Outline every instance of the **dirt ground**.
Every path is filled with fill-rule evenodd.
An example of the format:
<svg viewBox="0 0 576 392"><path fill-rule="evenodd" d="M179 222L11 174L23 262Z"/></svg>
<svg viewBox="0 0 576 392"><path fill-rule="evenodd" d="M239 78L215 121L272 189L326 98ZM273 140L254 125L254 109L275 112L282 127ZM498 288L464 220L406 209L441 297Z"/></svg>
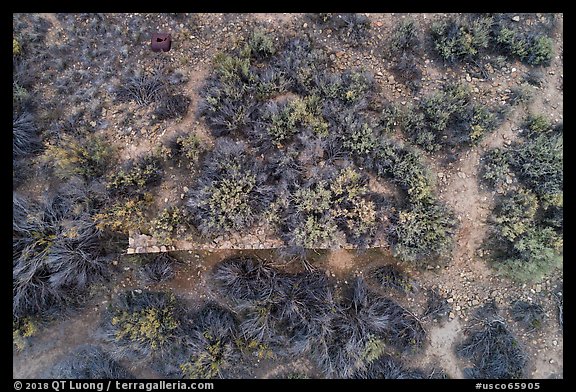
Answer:
<svg viewBox="0 0 576 392"><path fill-rule="evenodd" d="M562 271L558 271L540 283L518 284L498 275L481 256L478 251L487 232L487 219L492 209L496 193L484 189L478 182L479 158L486 149L508 144L518 136L521 120L530 112L546 114L553 123L563 122L563 15L558 15L552 66L546 68L543 82L528 108L517 107L500 127L478 146L470 149L447 165L428 158L431 171L437 174L436 190L441 199L456 212L460 223L452 259L449 264L422 270L402 263L403 268L424 288L437 288L449 301L452 308L449 319L444 322L425 321L428 342L424 354L409 360L416 366L435 365L445 370L450 378L462 378L466 364L454 356L454 345L463 339L474 309L493 299L499 304L500 312L528 354L528 375L532 378L563 378L563 333L557 319L557 307L554 294L561 290L563 279ZM166 140L181 130L193 130L208 143L213 142L209 130L197 116L200 88L211 70L211 60L218 51L231 47L238 38L238 32L251 26L260 26L273 33L293 35L297 33L313 33L322 38L329 52L333 53L338 67L347 68L361 66L373 72L384 97L393 102L411 101L412 94L405 85L396 81L380 51L383 40L399 18L411 17L425 27L444 14L368 14L372 23L371 42L360 48L344 47L331 31L313 32L314 24L301 14L196 14L194 26L173 23L166 26L166 19L153 15L147 16L151 30L169 28L173 33L173 50L163 55L165 60L175 65L188 77L184 93L193 101L186 116L180 121L153 126L133 123L131 131L119 133L120 121L132 107L115 110L107 100L101 121L111 125L101 131L121 146L119 157L124 161L151 152L161 141ZM98 342L98 328L102 311L117 293L138 284L134 274L135 266L128 255L118 255L118 274L111 283L98 288L83 310L65 319L43 326L40 334L30 339L28 347L21 352L13 351L13 378L33 378L42 376L47 369L76 346L90 342ZM180 261L175 278L149 289L168 289L196 306L211 297L205 277L215 264L234 253L254 254L265 259L277 259L273 251L243 251L220 250L174 252ZM344 284L374 266L396 262L387 251L376 249L361 252L342 250L310 251L310 264ZM494 103L506 102L510 89L520 84L520 76L528 71L528 66L514 61L508 70L487 80L470 77L466 69L453 68L450 72L478 89L480 99ZM528 333L512 320L508 311L510 303L518 298L543 304L547 320L540 331ZM420 59L423 73L422 91L434 90L443 80L446 68L425 57ZM158 190L158 197L166 206L181 202L182 184L168 174ZM300 360L272 368L264 362L255 373L246 376L257 378L271 377L287 369L302 369L310 365ZM150 53L143 42L138 49L143 63L152 64L159 55ZM59 21L53 14L44 14L52 24L48 34L64 34ZM418 296L403 299L412 310L421 310L424 304ZM159 376L150 370L134 368L136 376L154 378ZM302 268L290 263L287 268Z"/></svg>

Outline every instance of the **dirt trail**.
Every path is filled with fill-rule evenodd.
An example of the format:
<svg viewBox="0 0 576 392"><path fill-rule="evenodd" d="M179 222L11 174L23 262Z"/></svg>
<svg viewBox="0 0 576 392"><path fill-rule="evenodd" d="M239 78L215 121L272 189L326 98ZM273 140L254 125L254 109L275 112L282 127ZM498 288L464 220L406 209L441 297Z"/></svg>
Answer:
<svg viewBox="0 0 576 392"><path fill-rule="evenodd" d="M454 344L462 332L462 327L458 319L454 319L437 328L431 328L428 334L430 341L430 346L427 350L425 360L433 366L443 368L450 378L457 379L463 378L461 366L461 362L456 357L453 349Z"/></svg>
<svg viewBox="0 0 576 392"><path fill-rule="evenodd" d="M84 344L88 344L96 341L96 337L94 332L98 325L101 313L100 309L95 310L94 306L91 306L83 312L62 322L55 322L42 329L42 333L30 340L30 346L25 348L26 349L19 353L14 352L13 359L13 378L37 378L45 371L78 346Z"/></svg>

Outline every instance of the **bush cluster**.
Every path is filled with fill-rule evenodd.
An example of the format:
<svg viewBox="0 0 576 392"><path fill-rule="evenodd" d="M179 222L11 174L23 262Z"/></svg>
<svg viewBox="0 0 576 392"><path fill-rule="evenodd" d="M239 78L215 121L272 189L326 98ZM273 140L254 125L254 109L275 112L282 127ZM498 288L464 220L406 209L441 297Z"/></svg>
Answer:
<svg viewBox="0 0 576 392"><path fill-rule="evenodd" d="M527 357L516 338L513 336L503 321L496 319L484 321L477 327L469 331L469 337L456 348L456 352L458 356L464 359L472 361L473 367L465 369L465 374L468 378L483 379L518 379L524 377L524 368L527 361Z"/></svg>
<svg viewBox="0 0 576 392"><path fill-rule="evenodd" d="M134 379L135 377L131 374L121 365L110 357L108 353L98 346L92 345L84 345L77 348L65 358L54 365L50 370L48 378L63 379Z"/></svg>
<svg viewBox="0 0 576 392"><path fill-rule="evenodd" d="M60 178L66 179L75 176L81 176L88 180L103 176L107 171L112 163L113 154L113 150L104 137L94 134L89 134L82 136L66 135L65 133L57 144L51 144L46 147L44 158L47 164L54 168L54 174Z"/></svg>
<svg viewBox="0 0 576 392"><path fill-rule="evenodd" d="M219 292L227 299L240 318L240 331L246 338L268 346L278 355L292 355L296 354L309 356L326 376L341 378L351 377L357 372L366 370L368 365L386 352L411 353L422 347L425 337L425 332L419 321L407 310L388 298L382 297L371 291L361 278L355 280L349 290L339 293L333 290L331 281L323 274L315 273L291 274L280 272L263 262L249 258L230 258L215 267L212 278Z"/></svg>
<svg viewBox="0 0 576 392"><path fill-rule="evenodd" d="M355 246L370 246L383 222L389 221L382 207L390 205L388 199L368 193L366 176L352 165L364 167L382 179L391 179L408 194L409 208L423 214L444 213L426 227L440 232L434 239L442 239L413 252L422 258L446 252L453 232L450 228L450 218L442 208L435 208L430 178L420 155L414 150L400 146L385 134L390 132L401 119L399 110L388 103L375 110L374 99L376 85L371 74L358 68L336 72L331 69L329 57L308 38L293 38L280 45L260 30L245 38L246 43L227 53L221 53L214 59L214 71L201 91L200 113L216 137L223 137L200 164L200 176L191 188L188 204L194 225L205 235L214 236L246 229L263 218L278 225L282 237L292 251L300 252L307 247L329 246L346 241ZM448 127L474 140L493 129L495 117L486 108L472 105L469 93L457 86L446 89L445 96L432 98L422 109L444 129ZM409 52L408 46L416 39L413 25L407 24L396 36L400 50ZM338 194L334 181L348 181L351 193ZM400 244L398 248L409 249L410 245ZM398 214L397 210L389 208L391 214ZM444 102L449 95L451 103Z"/></svg>
<svg viewBox="0 0 576 392"><path fill-rule="evenodd" d="M533 65L549 65L553 55L553 42L551 38L542 34L529 32L523 33L517 30L501 26L496 33L495 42L498 48L506 55L511 57L515 57L528 64Z"/></svg>
<svg viewBox="0 0 576 392"><path fill-rule="evenodd" d="M156 292L144 292L140 290L132 290L121 294L109 308L104 323L104 329L107 339L113 343L114 350L113 355L117 359L128 358L140 360L148 360L153 356L168 352L173 344L182 336L181 323L182 313L176 298L172 293Z"/></svg>
<svg viewBox="0 0 576 392"><path fill-rule="evenodd" d="M457 21L453 19L446 21L435 22L432 26L431 31L435 49L438 53L445 61L452 62L463 60L469 60L478 56L479 52L489 47L490 41L490 35L493 23L493 19L490 17L475 18L470 21Z"/></svg>
<svg viewBox="0 0 576 392"><path fill-rule="evenodd" d="M241 142L236 142L225 138L218 141L213 151L208 155L203 163L203 170L195 185L191 189L191 195L187 204L191 210L194 222L203 235L215 235L248 229L258 220L260 215L272 200L274 196L271 187L266 185L267 175L263 170L261 163L250 156L246 145Z"/></svg>
<svg viewBox="0 0 576 392"><path fill-rule="evenodd" d="M91 217L101 204L102 189L87 187L80 183L71 182L62 188L58 194L35 203L15 193L13 199L13 317L22 317L41 313L78 303L91 284L102 280L107 276L109 264L104 233L98 229Z"/></svg>
<svg viewBox="0 0 576 392"><path fill-rule="evenodd" d="M495 266L504 273L516 279L523 280L532 280L539 279L556 267L560 265L562 261L561 251L563 243L562 235L552 227L536 219L539 206L537 197L530 191L522 189L511 194L506 194L497 206L494 212L491 235L488 239L491 257L494 261Z"/></svg>
<svg viewBox="0 0 576 392"><path fill-rule="evenodd" d="M513 26L510 21L505 18L495 18L491 16L471 16L464 19L452 19L436 22L432 25L431 34L435 49L442 59L450 63L458 61L469 61L475 63L480 60L482 55L489 53L499 54L507 57L516 58L530 65L549 65L553 55L553 39L542 32L538 26L527 28Z"/></svg>
<svg viewBox="0 0 576 392"><path fill-rule="evenodd" d="M488 151L483 158L482 176L490 185L502 187L508 191L498 200L494 213L490 235L485 244L490 252L490 257L503 272L517 279L539 279L561 263L563 222L563 138L561 129L552 129L549 122L542 116L531 116L527 122L523 140L505 149L496 149Z"/></svg>
<svg viewBox="0 0 576 392"><path fill-rule="evenodd" d="M162 210L157 217L150 222L150 230L149 228L150 235L164 245L171 245L173 240L173 239L181 237L189 229L189 222L188 211L185 209L177 207L170 207Z"/></svg>
<svg viewBox="0 0 576 392"><path fill-rule="evenodd" d="M292 192L287 208L285 210L285 224L283 231L288 245L297 248L329 247L337 242L337 231L341 230L349 243L361 246L367 246L373 241L378 225L378 201L371 197L367 187L367 177L356 170L351 165L333 173L323 172Z"/></svg>
<svg viewBox="0 0 576 392"><path fill-rule="evenodd" d="M142 157L135 161L130 161L121 169L113 173L108 177L107 186L114 194L121 195L136 195L143 194L147 186L157 184L161 179L163 172L160 158L156 156L151 155Z"/></svg>
<svg viewBox="0 0 576 392"><path fill-rule="evenodd" d="M412 142L429 152L437 151L443 148L460 148L476 144L484 137L496 128L498 121L498 116L495 111L485 106L473 102L470 90L462 84L451 84L446 86L443 91L439 91L423 98L416 107L409 108L404 120L404 130Z"/></svg>

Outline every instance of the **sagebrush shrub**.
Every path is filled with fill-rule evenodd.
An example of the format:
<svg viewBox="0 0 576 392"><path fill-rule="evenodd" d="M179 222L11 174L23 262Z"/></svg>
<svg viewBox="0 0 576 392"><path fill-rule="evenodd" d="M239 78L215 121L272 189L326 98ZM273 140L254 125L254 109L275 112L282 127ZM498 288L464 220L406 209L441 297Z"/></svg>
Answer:
<svg viewBox="0 0 576 392"><path fill-rule="evenodd" d="M118 358L124 358L128 357L146 360L157 353L167 352L172 344L176 344L181 335L181 311L176 298L172 293L154 292L144 292L140 290L132 290L121 294L110 307L104 325L107 339L114 344L114 355Z"/></svg>
<svg viewBox="0 0 576 392"><path fill-rule="evenodd" d="M13 317L21 317L46 312L52 309L59 309L65 305L72 306L78 302L91 284L102 281L107 275L110 261L106 254L104 235L96 226L92 218L101 201L98 189L86 187L73 181L56 196L34 203L14 193L13 207Z"/></svg>
<svg viewBox="0 0 576 392"><path fill-rule="evenodd" d="M403 20L397 25L395 27L392 33L390 41L390 50L393 54L398 55L404 52L413 52L417 50L420 43L419 40L416 26L413 20Z"/></svg>
<svg viewBox="0 0 576 392"><path fill-rule="evenodd" d="M434 152L446 147L453 147L460 148L476 144L494 129L498 123L498 119L494 111L485 106L474 103L469 89L461 84L446 85L443 91L438 91L423 98L416 107L409 108L404 120L404 128L407 135L413 142L427 151Z"/></svg>
<svg viewBox="0 0 576 392"><path fill-rule="evenodd" d="M176 207L170 207L162 210L157 217L150 222L150 235L152 236L161 243L165 245L171 245L174 239L180 237L185 233L186 233L189 227L189 218L187 210Z"/></svg>
<svg viewBox="0 0 576 392"><path fill-rule="evenodd" d="M548 203L553 203L553 199L559 197L563 191L563 136L561 133L553 132L546 134L539 134L528 138L525 142L515 146L515 150L511 152L510 165L517 174L519 181L538 195L540 199Z"/></svg>
<svg viewBox="0 0 576 392"><path fill-rule="evenodd" d="M111 174L108 178L107 186L115 193L131 195L144 193L146 186L155 184L160 180L163 173L160 158L156 156L144 156L135 161L128 162L125 167Z"/></svg>
<svg viewBox="0 0 576 392"><path fill-rule="evenodd" d="M262 30L253 31L248 40L248 46L249 46L251 55L258 58L267 57L271 56L275 54L277 50L272 37Z"/></svg>
<svg viewBox="0 0 576 392"><path fill-rule="evenodd" d="M470 23L463 23L452 19L433 23L431 30L435 48L439 55L446 61L451 63L456 61L472 59L477 56L480 51L488 47L490 39L490 32L493 21L491 17L483 17L474 20Z"/></svg>
<svg viewBox="0 0 576 392"><path fill-rule="evenodd" d="M513 320L517 322L529 331L533 331L541 329L543 327L543 323L546 316L543 307L536 303L527 302L522 300L517 300L512 303L510 310Z"/></svg>
<svg viewBox="0 0 576 392"><path fill-rule="evenodd" d="M465 375L469 378L480 379L514 379L523 378L524 374L524 369L527 362L527 357L516 338L512 335L503 321L496 319L490 321L486 321L469 333L469 337L456 348L456 352L458 356L464 359L472 361L474 367L465 369Z"/></svg>
<svg viewBox="0 0 576 392"><path fill-rule="evenodd" d="M94 215L94 219L97 227L101 230L109 230L117 232L127 233L132 230L146 231L144 229L148 227L149 221L147 217L146 212L151 203L151 198L149 194L146 194L142 197L138 196L130 198L122 198L108 206L105 207L99 212Z"/></svg>
<svg viewBox="0 0 576 392"><path fill-rule="evenodd" d="M18 318L13 318L13 343L17 351L21 351L25 349L27 345L27 339L37 334L38 330L37 322L33 319L29 317L20 317Z"/></svg>
<svg viewBox="0 0 576 392"><path fill-rule="evenodd" d="M532 280L539 279L562 263L561 251L563 244L562 236L557 231L536 219L539 206L536 195L527 190L521 190L505 195L495 209L491 233L487 241L495 266L504 273L518 280Z"/></svg>
<svg viewBox="0 0 576 392"><path fill-rule="evenodd" d="M220 139L214 149L204 160L202 172L196 184L191 189L188 204L191 210L195 224L204 235L215 235L248 229L255 222L273 198L272 188L266 184L267 176L263 171L260 163L250 156L247 147L244 143L236 143L228 139Z"/></svg>
<svg viewBox="0 0 576 392"><path fill-rule="evenodd" d="M83 345L73 351L70 355L56 363L52 368L50 372L50 378L69 379L134 379L135 377L131 374L121 365L112 359L108 353L98 346L90 345Z"/></svg>
<svg viewBox="0 0 576 392"><path fill-rule="evenodd" d="M453 238L458 224L453 212L437 201L426 200L412 205L408 208L399 212L398 221L394 229L394 243L393 248L394 254L402 260L419 263L436 259L448 257L454 244Z"/></svg>
<svg viewBox="0 0 576 392"><path fill-rule="evenodd" d="M495 187L505 185L507 178L513 175L509 162L511 157L510 151L500 148L496 148L486 152L482 158L482 179L486 181L490 186Z"/></svg>
<svg viewBox="0 0 576 392"><path fill-rule="evenodd" d="M112 163L113 149L103 136L92 134L77 137L65 134L61 138L57 144L51 144L46 147L44 158L48 164L54 167L54 171L57 176L65 179L77 175L81 175L86 179L90 179L104 175Z"/></svg>

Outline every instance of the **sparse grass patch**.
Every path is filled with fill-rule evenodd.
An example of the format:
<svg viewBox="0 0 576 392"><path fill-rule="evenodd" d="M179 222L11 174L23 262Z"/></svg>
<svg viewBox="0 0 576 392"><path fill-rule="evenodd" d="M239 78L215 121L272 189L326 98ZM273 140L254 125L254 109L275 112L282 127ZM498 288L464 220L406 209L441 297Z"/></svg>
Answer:
<svg viewBox="0 0 576 392"><path fill-rule="evenodd" d="M316 21L325 27L335 30L340 38L345 42L351 46L361 46L368 37L371 26L369 19L364 15L353 13L333 14L335 13L323 13L315 15Z"/></svg>

